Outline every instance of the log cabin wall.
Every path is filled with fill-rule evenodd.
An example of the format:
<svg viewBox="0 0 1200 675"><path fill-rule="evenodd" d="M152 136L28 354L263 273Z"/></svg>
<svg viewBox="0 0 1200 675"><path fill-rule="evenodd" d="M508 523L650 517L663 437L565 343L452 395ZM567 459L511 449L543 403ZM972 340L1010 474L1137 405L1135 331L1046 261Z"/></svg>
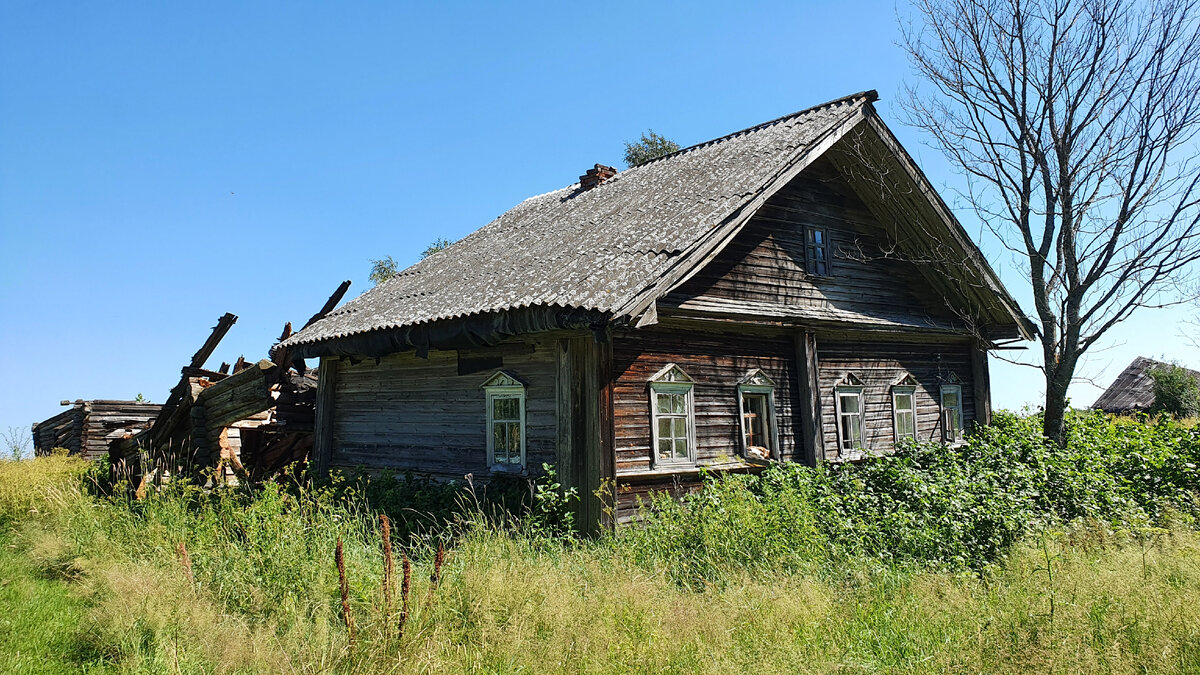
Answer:
<svg viewBox="0 0 1200 675"><path fill-rule="evenodd" d="M742 378L755 369L760 369L777 384L774 392L779 453L784 461L802 461L796 437L800 414L794 412L798 389L795 344L792 331L717 332L694 330L667 324L614 334L613 343L615 470L618 484L617 519L625 522L635 514L639 497L646 500L651 492L666 490L677 493L699 485L696 470L653 467L649 379L672 362L693 379L693 399L695 419L696 466L743 470L754 466L742 460L737 387Z"/></svg>
<svg viewBox="0 0 1200 675"><path fill-rule="evenodd" d="M161 408L158 404L113 400L88 400L75 402L72 408L33 426L35 453L39 455L48 454L53 448L60 447L68 449L71 454L77 454L90 461L109 456L110 435L120 431L132 432L146 428L154 420Z"/></svg>
<svg viewBox="0 0 1200 675"><path fill-rule="evenodd" d="M863 383L864 447L874 454L890 450L895 443L891 387L910 374L917 383L914 396L917 441L942 441L940 390L941 383L961 385L964 427L968 429L976 417L972 347L968 342L883 342L863 339L819 338L817 342L820 404L825 460L858 459L863 453L839 454L835 387L850 373Z"/></svg>
<svg viewBox="0 0 1200 675"><path fill-rule="evenodd" d="M558 358L553 334L509 341L492 358L464 352L469 368L488 366L461 376L459 352L452 350L430 350L426 359L407 351L373 359L337 361L332 394L332 411L318 409L318 416L328 413L331 426L329 465L347 467L384 468L426 474L445 479L461 479L469 472L482 480L491 474L486 451L486 397L481 385L499 369L525 382L526 471L540 474L542 462L556 462L556 387ZM327 359L322 364L322 377L326 376Z"/></svg>
<svg viewBox="0 0 1200 675"><path fill-rule="evenodd" d="M882 251L890 245L882 227L828 160L820 160L768 200L727 248L709 264L659 303L663 311L779 318L803 317L886 325L901 317L923 322L943 323L951 319L940 296L934 292L913 263L888 257ZM821 229L827 238L831 256L829 274L820 277L807 274L805 264L805 225Z"/></svg>

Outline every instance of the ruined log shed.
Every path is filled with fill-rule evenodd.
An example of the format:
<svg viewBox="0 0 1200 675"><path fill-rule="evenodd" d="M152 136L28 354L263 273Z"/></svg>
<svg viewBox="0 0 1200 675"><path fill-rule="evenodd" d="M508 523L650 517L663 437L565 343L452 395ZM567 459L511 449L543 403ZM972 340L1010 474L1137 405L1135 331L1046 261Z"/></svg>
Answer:
<svg viewBox="0 0 1200 675"><path fill-rule="evenodd" d="M64 401L70 408L41 422L32 425L35 455L47 455L55 448L65 448L72 454L93 461L108 455L109 445L114 437L147 429L159 413L161 405L136 401L110 400L77 400L72 403Z"/></svg>

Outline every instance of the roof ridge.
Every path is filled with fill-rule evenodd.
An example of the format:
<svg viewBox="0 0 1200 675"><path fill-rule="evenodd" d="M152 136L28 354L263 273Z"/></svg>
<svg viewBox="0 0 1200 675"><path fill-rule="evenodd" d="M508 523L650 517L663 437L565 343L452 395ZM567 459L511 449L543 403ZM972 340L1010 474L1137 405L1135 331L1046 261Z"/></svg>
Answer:
<svg viewBox="0 0 1200 675"><path fill-rule="evenodd" d="M872 103L879 100L878 91L870 89L845 96L797 111L736 131L718 137L694 144L644 162L619 173L619 176L629 171L704 147L771 126L783 121L861 98L865 98L867 103Z"/></svg>

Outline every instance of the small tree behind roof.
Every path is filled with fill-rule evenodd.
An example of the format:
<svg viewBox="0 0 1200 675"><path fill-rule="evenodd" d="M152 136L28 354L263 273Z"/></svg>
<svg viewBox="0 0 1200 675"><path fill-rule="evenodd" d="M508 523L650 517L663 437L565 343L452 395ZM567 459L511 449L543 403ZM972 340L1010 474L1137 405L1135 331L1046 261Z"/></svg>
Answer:
<svg viewBox="0 0 1200 675"><path fill-rule="evenodd" d="M647 130L638 141L625 143L624 161L629 168L637 166L679 150L680 146L675 142L656 133L651 130Z"/></svg>

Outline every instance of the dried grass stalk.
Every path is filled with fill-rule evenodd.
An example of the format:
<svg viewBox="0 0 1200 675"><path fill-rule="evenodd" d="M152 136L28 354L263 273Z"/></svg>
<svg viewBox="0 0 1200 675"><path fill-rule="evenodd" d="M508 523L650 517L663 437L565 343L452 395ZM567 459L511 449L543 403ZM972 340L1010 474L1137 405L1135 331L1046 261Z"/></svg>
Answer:
<svg viewBox="0 0 1200 675"><path fill-rule="evenodd" d="M393 607L394 595L394 560L391 539L391 532L390 521L387 515L381 513L379 517L381 525L381 535L384 560L383 579L382 583L383 587L384 610L385 622L390 622Z"/></svg>
<svg viewBox="0 0 1200 675"><path fill-rule="evenodd" d="M335 553L335 561L339 576L339 580L343 619L348 632L350 645L353 649L356 636L355 626L349 602L349 590L344 558L342 537L338 536L336 544Z"/></svg>
<svg viewBox="0 0 1200 675"><path fill-rule="evenodd" d="M195 585L193 567L185 543L181 541L177 546L177 555L179 559L189 586L194 589Z"/></svg>

